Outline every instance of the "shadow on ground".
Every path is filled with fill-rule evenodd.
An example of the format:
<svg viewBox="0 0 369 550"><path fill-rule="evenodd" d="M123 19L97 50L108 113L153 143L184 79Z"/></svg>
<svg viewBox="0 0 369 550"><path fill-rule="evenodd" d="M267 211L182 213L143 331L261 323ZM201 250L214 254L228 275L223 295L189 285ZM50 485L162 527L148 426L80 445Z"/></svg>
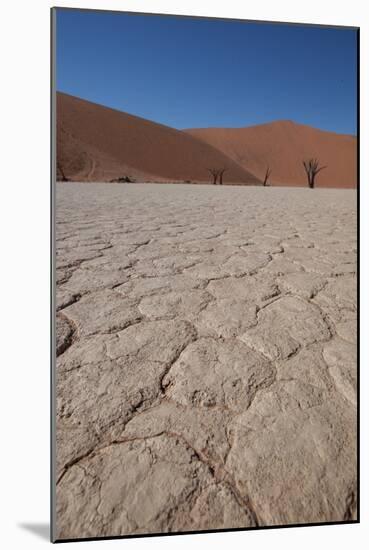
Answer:
<svg viewBox="0 0 369 550"><path fill-rule="evenodd" d="M22 523L18 524L18 526L23 529L28 531L45 540L49 541L50 539L50 527L48 523Z"/></svg>

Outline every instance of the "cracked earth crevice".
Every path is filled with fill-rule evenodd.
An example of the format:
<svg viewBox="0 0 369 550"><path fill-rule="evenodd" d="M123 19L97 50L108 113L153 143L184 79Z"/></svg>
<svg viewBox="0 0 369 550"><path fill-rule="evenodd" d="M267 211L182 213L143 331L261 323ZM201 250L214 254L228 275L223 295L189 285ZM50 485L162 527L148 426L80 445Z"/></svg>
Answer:
<svg viewBox="0 0 369 550"><path fill-rule="evenodd" d="M178 185L57 184L56 240L57 302L56 436L57 442L57 538L89 537L344 521L356 520L356 395L357 391L356 334L357 316L355 194L353 190L233 187L192 186Z"/></svg>

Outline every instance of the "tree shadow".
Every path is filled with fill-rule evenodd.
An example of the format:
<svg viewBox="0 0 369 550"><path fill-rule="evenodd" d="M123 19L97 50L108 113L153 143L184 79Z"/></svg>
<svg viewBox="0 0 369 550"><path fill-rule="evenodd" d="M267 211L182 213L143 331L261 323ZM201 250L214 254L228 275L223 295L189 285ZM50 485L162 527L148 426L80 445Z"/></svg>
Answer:
<svg viewBox="0 0 369 550"><path fill-rule="evenodd" d="M28 531L38 536L38 537L48 541L50 540L50 527L48 523L21 523L17 525L23 529Z"/></svg>

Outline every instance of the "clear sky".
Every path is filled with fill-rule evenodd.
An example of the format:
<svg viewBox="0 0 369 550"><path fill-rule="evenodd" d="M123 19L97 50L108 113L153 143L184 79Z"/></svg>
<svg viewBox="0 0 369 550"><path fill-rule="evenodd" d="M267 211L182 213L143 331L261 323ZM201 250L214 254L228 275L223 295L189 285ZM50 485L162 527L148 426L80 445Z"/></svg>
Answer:
<svg viewBox="0 0 369 550"><path fill-rule="evenodd" d="M210 127L240 127L285 119L340 133L356 134L356 31L351 29L297 26L186 18L57 9L57 89L64 92L177 128Z"/></svg>

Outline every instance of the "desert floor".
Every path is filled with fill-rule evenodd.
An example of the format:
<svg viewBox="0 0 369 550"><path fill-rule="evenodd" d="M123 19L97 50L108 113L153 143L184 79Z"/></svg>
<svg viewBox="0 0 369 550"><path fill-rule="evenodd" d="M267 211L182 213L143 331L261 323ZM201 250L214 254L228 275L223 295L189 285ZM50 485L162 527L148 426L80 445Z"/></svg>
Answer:
<svg viewBox="0 0 369 550"><path fill-rule="evenodd" d="M85 537L351 520L356 517L356 191L345 190L178 185L57 184L56 209L57 293L57 538Z"/></svg>

